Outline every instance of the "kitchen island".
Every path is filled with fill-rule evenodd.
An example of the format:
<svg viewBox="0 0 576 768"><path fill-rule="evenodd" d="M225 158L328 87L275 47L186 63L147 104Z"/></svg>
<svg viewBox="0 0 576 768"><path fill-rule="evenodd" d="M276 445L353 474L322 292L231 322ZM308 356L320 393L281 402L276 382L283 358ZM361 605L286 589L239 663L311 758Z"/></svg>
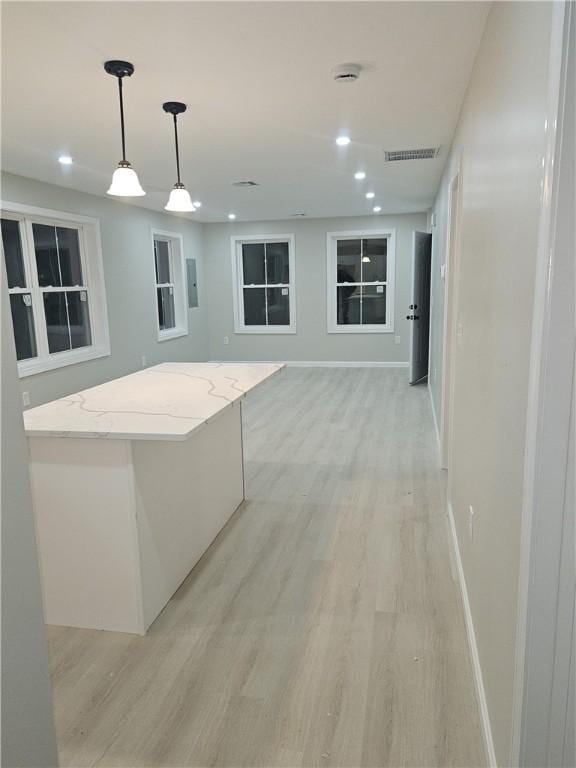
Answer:
<svg viewBox="0 0 576 768"><path fill-rule="evenodd" d="M25 411L24 422L29 443L31 476L46 622L50 624L144 634L244 498L241 401L246 393L282 369L282 364L208 363L164 363Z"/></svg>

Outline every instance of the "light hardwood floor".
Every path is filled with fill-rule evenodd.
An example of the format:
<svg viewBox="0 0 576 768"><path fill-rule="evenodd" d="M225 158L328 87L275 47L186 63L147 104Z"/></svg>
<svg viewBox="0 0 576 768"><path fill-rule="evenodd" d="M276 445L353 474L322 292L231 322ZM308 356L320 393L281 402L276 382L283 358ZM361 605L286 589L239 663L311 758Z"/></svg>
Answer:
<svg viewBox="0 0 576 768"><path fill-rule="evenodd" d="M276 767L329 766L476 766L485 765L461 604L450 551L443 485L426 387L409 388L405 370L366 368L291 368L260 388L244 404L245 428L246 500L144 637L66 628L48 628L60 754L62 766L174 766Z"/></svg>

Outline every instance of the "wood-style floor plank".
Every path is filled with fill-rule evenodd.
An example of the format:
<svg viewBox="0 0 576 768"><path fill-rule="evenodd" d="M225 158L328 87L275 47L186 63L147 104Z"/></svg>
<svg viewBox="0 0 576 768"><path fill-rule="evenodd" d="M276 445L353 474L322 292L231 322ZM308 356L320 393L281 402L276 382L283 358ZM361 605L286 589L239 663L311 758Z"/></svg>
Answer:
<svg viewBox="0 0 576 768"><path fill-rule="evenodd" d="M64 628L48 628L60 757L62 766L141 767L296 768L300 767L485 766L462 610L449 544L442 473L439 466L427 391L422 387L408 387L404 370L369 368L290 368L252 394L244 404L246 480L246 500L144 637Z"/></svg>

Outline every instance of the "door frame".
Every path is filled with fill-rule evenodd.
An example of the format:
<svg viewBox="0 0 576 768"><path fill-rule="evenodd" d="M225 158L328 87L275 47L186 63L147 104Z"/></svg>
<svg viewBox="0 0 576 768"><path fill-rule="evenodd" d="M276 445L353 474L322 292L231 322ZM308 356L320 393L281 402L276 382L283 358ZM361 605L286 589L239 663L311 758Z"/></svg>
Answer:
<svg viewBox="0 0 576 768"><path fill-rule="evenodd" d="M567 674L574 655L574 550L566 494L574 481L573 444L575 427L573 410L576 374L576 291L573 253L574 167L569 148L574 152L568 119L574 108L573 82L571 88L569 58L575 56L575 8L571 2L555 2L554 6L550 50L547 132L537 258L527 417L516 643L516 659L510 765L556 765L563 748L559 718L567 716L571 675Z"/></svg>
<svg viewBox="0 0 576 768"><path fill-rule="evenodd" d="M450 461L452 399L454 388L454 372L453 355L455 348L455 334L458 299L458 278L460 263L461 210L462 206L462 161L460 155L456 161L454 171L449 184L444 273L444 303L441 402L440 417L440 464L443 469L448 469Z"/></svg>

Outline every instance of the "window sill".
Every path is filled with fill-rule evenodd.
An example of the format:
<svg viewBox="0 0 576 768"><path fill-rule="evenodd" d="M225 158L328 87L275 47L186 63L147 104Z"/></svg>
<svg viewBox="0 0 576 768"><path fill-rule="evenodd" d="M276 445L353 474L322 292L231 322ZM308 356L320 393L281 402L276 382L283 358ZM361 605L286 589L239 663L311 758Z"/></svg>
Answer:
<svg viewBox="0 0 576 768"><path fill-rule="evenodd" d="M236 335L249 334L279 335L296 334L296 328L288 326L256 326L252 327L243 327L235 328L234 332Z"/></svg>
<svg viewBox="0 0 576 768"><path fill-rule="evenodd" d="M99 347L92 347L72 352L56 353L48 359L22 361L18 363L18 372L20 378L54 370L76 364L111 355L109 346L101 346Z"/></svg>
<svg viewBox="0 0 576 768"><path fill-rule="evenodd" d="M188 330L180 328L181 329L172 329L168 331L162 331L158 332L158 342L168 341L182 337L188 335Z"/></svg>
<svg viewBox="0 0 576 768"><path fill-rule="evenodd" d="M328 334L375 334L373 333L382 334L390 334L394 333L394 327L382 327L366 325L367 326L353 325L348 326L330 327L327 331Z"/></svg>

